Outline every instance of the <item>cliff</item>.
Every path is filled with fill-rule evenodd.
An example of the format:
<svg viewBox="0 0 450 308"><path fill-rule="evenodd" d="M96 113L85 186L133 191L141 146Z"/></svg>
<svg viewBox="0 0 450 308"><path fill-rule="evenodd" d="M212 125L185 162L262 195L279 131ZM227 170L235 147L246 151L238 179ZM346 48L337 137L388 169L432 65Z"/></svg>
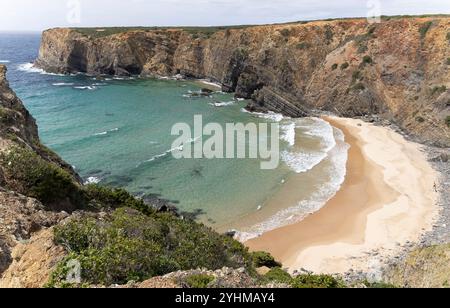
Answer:
<svg viewBox="0 0 450 308"><path fill-rule="evenodd" d="M166 29L52 29L44 32L37 65L45 70L58 73L70 73L81 72L89 74L160 76L181 74L187 77L208 78L221 83L224 91L235 92L238 97L252 98L254 102L248 108L252 110L269 109L295 117L303 116L315 111L328 111L343 116L351 117L376 114L395 123L424 142L442 146L450 146L450 94L449 90L450 70L450 18L443 16L434 17L384 18L380 24L369 24L363 19L351 19L249 27Z"/></svg>

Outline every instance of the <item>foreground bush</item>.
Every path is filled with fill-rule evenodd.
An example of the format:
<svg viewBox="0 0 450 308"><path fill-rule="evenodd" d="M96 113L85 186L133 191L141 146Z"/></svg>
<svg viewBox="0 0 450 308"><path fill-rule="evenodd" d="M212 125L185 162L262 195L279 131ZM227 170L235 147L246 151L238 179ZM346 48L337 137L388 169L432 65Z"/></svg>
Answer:
<svg viewBox="0 0 450 308"><path fill-rule="evenodd" d="M234 268L243 267L252 268L252 260L246 248L238 242L228 237L220 235L203 225L187 220L182 220L168 213L147 215L130 208L123 208L115 211L110 215L100 220L87 217L76 219L64 225L55 228L55 242L65 247L71 253L56 269L49 283L49 287L64 286L67 272L67 263L71 260L77 260L81 265L82 283L107 285L118 284L125 284L130 281L141 281L175 271L202 268L213 270L219 269L225 266Z"/></svg>
<svg viewBox="0 0 450 308"><path fill-rule="evenodd" d="M0 155L0 164L4 172L4 185L9 189L30 197L37 199L52 209L71 209L80 208L85 204L81 187L77 184L69 173L55 164L49 162L43 159L31 149L15 146L7 153Z"/></svg>
<svg viewBox="0 0 450 308"><path fill-rule="evenodd" d="M281 267L280 263L276 261L272 255L266 252L253 252L252 255L253 263L256 268L261 267L269 267L267 268Z"/></svg>
<svg viewBox="0 0 450 308"><path fill-rule="evenodd" d="M262 278L264 283L272 282L286 284L294 288L346 288L345 284L340 280L332 276L328 275L315 275L309 274L301 275L293 277L288 273L279 267L277 267L272 269Z"/></svg>

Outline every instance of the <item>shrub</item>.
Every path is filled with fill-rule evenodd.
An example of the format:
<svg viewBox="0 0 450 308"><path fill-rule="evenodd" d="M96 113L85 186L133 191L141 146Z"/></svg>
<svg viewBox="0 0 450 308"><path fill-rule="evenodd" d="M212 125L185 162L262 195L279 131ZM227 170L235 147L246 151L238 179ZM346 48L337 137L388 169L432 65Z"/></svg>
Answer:
<svg viewBox="0 0 450 308"><path fill-rule="evenodd" d="M420 123L424 123L425 121L425 119L421 116L417 116L416 119L417 122Z"/></svg>
<svg viewBox="0 0 450 308"><path fill-rule="evenodd" d="M344 70L348 68L349 67L349 63L347 62L346 62L341 65L341 69Z"/></svg>
<svg viewBox="0 0 450 308"><path fill-rule="evenodd" d="M259 267L269 267L267 268L281 267L280 263L276 261L272 255L266 252L255 252L253 253L252 254L252 258L254 266L258 268Z"/></svg>
<svg viewBox="0 0 450 308"><path fill-rule="evenodd" d="M450 65L450 56L448 59L447 57L446 64L449 65Z"/></svg>
<svg viewBox="0 0 450 308"><path fill-rule="evenodd" d="M69 202L73 206L81 208L85 202L81 188L67 171L52 163L48 162L43 159L30 149L28 149L16 146L7 153L0 154L0 163L4 169L7 188L36 199L42 202L43 204L53 208Z"/></svg>
<svg viewBox="0 0 450 308"><path fill-rule="evenodd" d="M292 284L291 284L293 288L344 288L345 286L343 282L331 276L327 275L301 275L294 278Z"/></svg>
<svg viewBox="0 0 450 308"><path fill-rule="evenodd" d="M199 289L207 288L209 284L215 280L216 279L212 276L207 275L203 274L200 274L196 275L192 275L188 277L187 276L186 283L190 288L194 288Z"/></svg>
<svg viewBox="0 0 450 308"><path fill-rule="evenodd" d="M338 64L334 63L336 64L333 64L331 68L333 71L337 69L338 68Z"/></svg>
<svg viewBox="0 0 450 308"><path fill-rule="evenodd" d="M365 64L372 64L373 62L372 58L369 56L367 55L363 57L362 63Z"/></svg>
<svg viewBox="0 0 450 308"><path fill-rule="evenodd" d="M290 30L285 28L285 29L280 30L281 35L285 37L288 37L289 36L291 32Z"/></svg>
<svg viewBox="0 0 450 308"><path fill-rule="evenodd" d="M302 50L310 48L312 46L309 43L305 42L301 42L297 44L297 48Z"/></svg>
<svg viewBox="0 0 450 308"><path fill-rule="evenodd" d="M427 36L426 35L431 27L433 23L430 21L429 21L425 23L420 26L419 31L421 38L422 39L423 39Z"/></svg>
<svg viewBox="0 0 450 308"><path fill-rule="evenodd" d="M355 71L354 73L353 71L352 77L352 81L353 83L361 79L362 79L362 75L360 71Z"/></svg>
<svg viewBox="0 0 450 308"><path fill-rule="evenodd" d="M369 47L365 44L360 44L358 47L357 53L362 54L366 52L367 52L368 48Z"/></svg>
<svg viewBox="0 0 450 308"><path fill-rule="evenodd" d="M328 44L329 44L333 41L334 35L334 34L331 28L329 27L327 27L325 31L325 39L327 43Z"/></svg>
<svg viewBox="0 0 450 308"><path fill-rule="evenodd" d="M447 116L445 120L445 122L448 128L449 127L450 129L450 116Z"/></svg>
<svg viewBox="0 0 450 308"><path fill-rule="evenodd" d="M360 83L356 83L352 88L352 89L357 91L361 91L365 90L365 88L364 84L363 84L359 82Z"/></svg>
<svg viewBox="0 0 450 308"><path fill-rule="evenodd" d="M388 283L381 282L371 283L366 281L363 283L367 288L376 289L393 289L397 288L396 286Z"/></svg>
<svg viewBox="0 0 450 308"><path fill-rule="evenodd" d="M152 207L146 204L141 200L137 199L125 190L123 189L114 189L100 186L92 184L84 187L84 191L86 198L90 201L90 205L96 208L111 208L115 209L125 207L136 209L144 214L149 215L154 213L155 211Z"/></svg>
<svg viewBox="0 0 450 308"><path fill-rule="evenodd" d="M441 85L443 86L436 86L431 89L431 94L432 96L437 95L439 95L445 92L447 89L445 85Z"/></svg>
<svg viewBox="0 0 450 308"><path fill-rule="evenodd" d="M141 281L178 270L189 270L199 268L206 268L212 270L216 270L225 266L234 268L243 267L253 271L251 259L247 249L240 243L224 235L220 235L203 225L187 220L182 220L168 213L160 214L145 215L138 211L128 208L122 208L115 211L100 220L90 217L80 217L55 228L54 234L56 243L66 248L70 255L58 265L51 278L48 286L53 287L64 285L67 266L68 261L73 260L80 262L82 271L82 283L107 285L118 284L124 284L130 281Z"/></svg>
<svg viewBox="0 0 450 308"><path fill-rule="evenodd" d="M266 282L274 282L285 283L291 285L293 281L293 279L290 274L285 271L279 267L274 267L276 268L273 268L265 275L263 280Z"/></svg>

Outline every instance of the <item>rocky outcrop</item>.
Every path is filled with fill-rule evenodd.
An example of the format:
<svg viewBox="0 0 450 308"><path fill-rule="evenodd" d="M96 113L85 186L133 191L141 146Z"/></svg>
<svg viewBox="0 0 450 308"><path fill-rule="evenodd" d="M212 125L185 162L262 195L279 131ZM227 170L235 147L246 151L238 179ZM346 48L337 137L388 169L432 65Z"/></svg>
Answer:
<svg viewBox="0 0 450 308"><path fill-rule="evenodd" d="M450 146L450 130L445 119L450 115L449 68L448 56L450 52L449 30L450 18L437 16L424 18L386 18L379 24L369 24L365 19L352 19L225 29L214 32L199 30L195 32L189 29L119 30L103 35L96 33L95 29L53 29L44 32L37 65L49 71L60 73L82 72L94 75L103 74L152 76L182 74L188 77L209 78L222 84L225 91L234 92L240 97L254 99L251 109L270 109L291 116L301 116L313 110L330 111L338 115L352 117L370 114L378 114L395 123L424 142L442 146Z"/></svg>
<svg viewBox="0 0 450 308"><path fill-rule="evenodd" d="M40 201L26 194L15 192L9 188L19 186L18 175L18 170L9 170L13 162L4 160L5 157L17 148L29 150L39 160L53 167L53 171L62 170L68 175L76 186L79 178L68 164L64 162L56 155L40 143L36 123L34 119L29 113L20 100L10 88L6 78L6 68L0 64L0 195L0 277L8 269L15 259L14 251L17 246L27 243L35 233L50 228L68 216L65 211L53 211ZM61 208L65 205L62 201Z"/></svg>

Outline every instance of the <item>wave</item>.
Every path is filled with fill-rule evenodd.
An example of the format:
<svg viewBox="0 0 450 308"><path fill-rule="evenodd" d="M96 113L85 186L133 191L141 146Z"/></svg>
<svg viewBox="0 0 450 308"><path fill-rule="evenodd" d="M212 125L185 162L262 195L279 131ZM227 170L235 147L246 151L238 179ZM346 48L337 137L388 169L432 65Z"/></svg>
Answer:
<svg viewBox="0 0 450 308"><path fill-rule="evenodd" d="M316 150L308 150L301 148L297 150L286 150L281 153L281 158L291 169L297 173L301 173L309 171L319 164L328 157L329 153L336 145L334 129L328 122L318 118L311 118L307 120L314 122L305 126L298 126L299 128L303 127L307 131L304 131L304 135L310 136L316 139L320 140L320 149ZM289 136L291 143L292 141L292 132ZM295 134L294 136L294 145L295 143Z"/></svg>
<svg viewBox="0 0 450 308"><path fill-rule="evenodd" d="M35 67L33 63L24 63L17 66L18 70L28 73L38 73L44 75L61 76L65 76L67 75L61 74L51 73L47 72L41 68Z"/></svg>
<svg viewBox="0 0 450 308"><path fill-rule="evenodd" d="M211 106L219 107L223 107L230 106L235 104L235 101L229 101L227 102L222 102L210 103Z"/></svg>
<svg viewBox="0 0 450 308"><path fill-rule="evenodd" d="M187 141L182 145L178 147L173 148L168 150L163 153L156 155L147 160L142 163L141 163L136 166L137 168L141 166L142 164L152 162L165 157L173 153L178 151L181 152L184 150L185 145L195 143L201 139L203 137L195 137L197 138L192 138Z"/></svg>
<svg viewBox="0 0 450 308"><path fill-rule="evenodd" d="M297 205L283 210L265 221L252 227L245 232L237 232L236 237L239 241L244 242L260 236L264 233L278 228L284 226L296 223L303 220L308 216L320 210L330 200L334 197L344 183L347 171L346 166L348 158L348 151L350 147L345 141L345 137L342 131L333 127L333 135L336 140L336 144L327 156L330 161L329 167L326 171L329 177L329 179L320 185L319 189L311 195L308 199L300 201Z"/></svg>
<svg viewBox="0 0 450 308"><path fill-rule="evenodd" d="M59 83L54 83L51 85L56 86L74 86L74 83L67 83L61 82Z"/></svg>
<svg viewBox="0 0 450 308"><path fill-rule="evenodd" d="M285 117L284 115L270 111L266 113L251 112L244 108L243 109L242 107L241 112L246 113L262 118L270 120L274 122L280 122L285 119L290 119L289 117Z"/></svg>
<svg viewBox="0 0 450 308"><path fill-rule="evenodd" d="M96 133L95 132L94 136L104 136L109 134L110 133L119 131L119 128L115 128L107 131Z"/></svg>
<svg viewBox="0 0 450 308"><path fill-rule="evenodd" d="M91 85L93 86L75 86L74 89L85 90L96 90L97 88L98 87Z"/></svg>
<svg viewBox="0 0 450 308"><path fill-rule="evenodd" d="M8 60L0 60L0 63L10 63L10 61Z"/></svg>
<svg viewBox="0 0 450 308"><path fill-rule="evenodd" d="M85 185L96 184L100 183L101 181L102 180L94 176L90 176L92 177L88 177L84 182Z"/></svg>
<svg viewBox="0 0 450 308"><path fill-rule="evenodd" d="M296 133L296 124L294 121L290 123L282 126L281 128L282 132L281 139L287 142L291 147L295 145Z"/></svg>

